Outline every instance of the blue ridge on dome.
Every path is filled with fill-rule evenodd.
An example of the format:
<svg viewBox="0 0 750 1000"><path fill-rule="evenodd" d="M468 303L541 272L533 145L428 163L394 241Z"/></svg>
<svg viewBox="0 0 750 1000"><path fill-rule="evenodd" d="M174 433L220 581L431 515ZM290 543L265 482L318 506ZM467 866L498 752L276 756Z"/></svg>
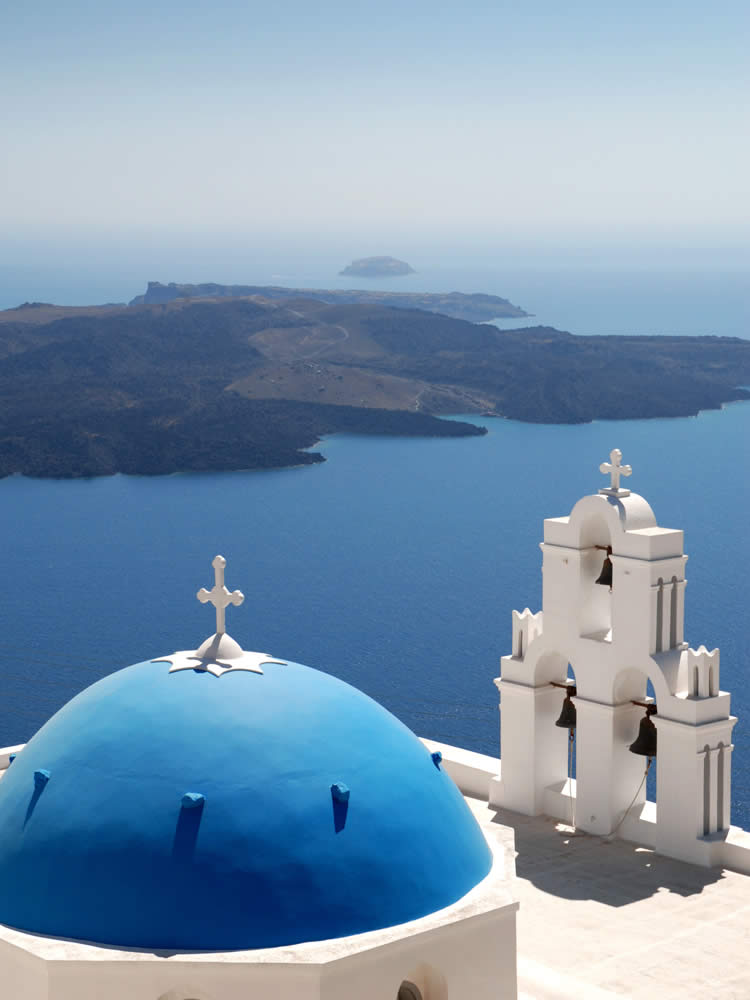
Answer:
<svg viewBox="0 0 750 1000"><path fill-rule="evenodd" d="M369 697L331 675L294 663L266 666L263 674L231 670L219 677L199 670L170 671L167 664L150 661L131 666L99 681L70 701L33 737L0 781L0 922L32 932L128 947L187 950L228 950L277 946L346 936L416 919L457 901L489 872L493 859L483 835L457 788L411 731Z"/></svg>

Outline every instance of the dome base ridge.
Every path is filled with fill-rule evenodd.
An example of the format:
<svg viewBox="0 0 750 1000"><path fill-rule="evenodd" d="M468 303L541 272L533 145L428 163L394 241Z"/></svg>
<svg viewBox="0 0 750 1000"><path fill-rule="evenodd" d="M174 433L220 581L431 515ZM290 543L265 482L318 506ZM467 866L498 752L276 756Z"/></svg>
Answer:
<svg viewBox="0 0 750 1000"><path fill-rule="evenodd" d="M208 672L218 677L229 671L247 671L264 674L261 664L286 665L286 661L278 660L265 653L244 651L236 641L226 633L216 633L206 639L195 651L178 651L168 656L160 657L150 662L157 663L167 662L171 664L169 673L188 669Z"/></svg>

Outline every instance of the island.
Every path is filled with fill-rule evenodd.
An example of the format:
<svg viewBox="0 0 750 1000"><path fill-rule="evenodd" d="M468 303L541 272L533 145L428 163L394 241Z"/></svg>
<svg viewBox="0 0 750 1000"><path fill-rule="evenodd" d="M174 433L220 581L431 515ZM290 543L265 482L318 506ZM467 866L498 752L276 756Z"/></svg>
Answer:
<svg viewBox="0 0 750 1000"><path fill-rule="evenodd" d="M417 272L407 263L389 256L375 256L355 260L338 273L343 276L349 276L371 278L403 276Z"/></svg>
<svg viewBox="0 0 750 1000"><path fill-rule="evenodd" d="M174 283L164 284L158 281L149 281L145 293L131 300L130 305L156 304L169 302L179 298L212 298L253 297L262 300L291 302L298 299L313 300L334 304L379 305L402 309L420 309L474 322L483 322L501 318L524 318L530 315L523 309L496 295L481 293L465 293L387 292L372 290L339 290L300 288L276 286L227 285L214 283L188 284Z"/></svg>
<svg viewBox="0 0 750 1000"><path fill-rule="evenodd" d="M174 297L165 302L78 307L32 304L0 312L0 476L82 477L117 473L144 474L307 465L324 460L313 448L322 436L338 432L368 434L470 436L486 433L474 423L440 419L443 414L477 413L531 422L578 423L594 420L684 416L750 395L750 340L726 337L580 336L546 327L506 330L422 310L367 303L330 303L313 298L277 299L220 295L215 298Z"/></svg>

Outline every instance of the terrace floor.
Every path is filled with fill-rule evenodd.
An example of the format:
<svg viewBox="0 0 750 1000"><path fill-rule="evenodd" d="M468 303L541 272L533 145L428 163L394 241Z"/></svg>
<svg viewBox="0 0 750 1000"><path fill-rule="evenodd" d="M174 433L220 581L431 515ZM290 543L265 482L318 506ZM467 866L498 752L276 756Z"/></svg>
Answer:
<svg viewBox="0 0 750 1000"><path fill-rule="evenodd" d="M519 997L525 1000L611 1000L625 997L634 1000L750 1000L750 877L727 870L703 868L666 858L647 848L573 831L558 821L542 817L531 818L491 807L479 800L467 799L480 823L515 853L516 874L515 893L520 903L518 918Z"/></svg>

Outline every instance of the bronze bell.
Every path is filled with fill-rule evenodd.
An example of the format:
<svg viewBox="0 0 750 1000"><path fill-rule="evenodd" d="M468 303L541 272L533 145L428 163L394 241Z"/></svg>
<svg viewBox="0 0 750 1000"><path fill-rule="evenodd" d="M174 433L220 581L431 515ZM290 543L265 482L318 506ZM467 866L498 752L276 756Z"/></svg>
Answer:
<svg viewBox="0 0 750 1000"><path fill-rule="evenodd" d="M651 719L651 715L656 713L656 708L650 705L646 710L646 714L640 722L638 735L636 739L629 747L630 751L635 754L651 758L656 756L657 752L657 730Z"/></svg>
<svg viewBox="0 0 750 1000"><path fill-rule="evenodd" d="M607 551L600 574L595 583L601 585L606 586L611 589L613 580L613 565L610 556L612 552L611 546L607 546Z"/></svg>
<svg viewBox="0 0 750 1000"><path fill-rule="evenodd" d="M572 730L576 728L576 707L572 700L572 696L576 694L576 688L573 686L569 686L564 699L560 715L555 724L558 727L565 728Z"/></svg>

